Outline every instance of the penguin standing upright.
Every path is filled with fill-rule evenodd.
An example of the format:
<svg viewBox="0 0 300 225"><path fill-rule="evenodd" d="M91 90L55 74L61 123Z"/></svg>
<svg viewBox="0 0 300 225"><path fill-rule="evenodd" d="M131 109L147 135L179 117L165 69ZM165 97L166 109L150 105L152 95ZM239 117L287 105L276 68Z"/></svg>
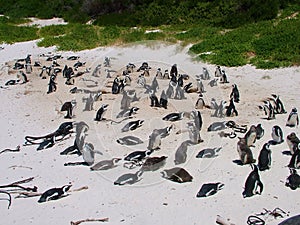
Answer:
<svg viewBox="0 0 300 225"><path fill-rule="evenodd" d="M297 147L295 147L294 152L295 153L293 153L288 166L290 168L296 169L300 169L300 145L299 143Z"/></svg>
<svg viewBox="0 0 300 225"><path fill-rule="evenodd" d="M182 142L180 146L177 149L175 155L175 159L174 161L175 165L181 164L186 162L187 156L187 151L188 147L190 144L190 142L189 141L186 141Z"/></svg>
<svg viewBox="0 0 300 225"><path fill-rule="evenodd" d="M261 124L258 124L256 127L256 139L259 140L264 136L264 130Z"/></svg>
<svg viewBox="0 0 300 225"><path fill-rule="evenodd" d="M254 125L253 124L245 135L244 137L246 141L247 146L251 147L256 141L257 134L256 130L256 126Z"/></svg>
<svg viewBox="0 0 300 225"><path fill-rule="evenodd" d="M264 106L259 106L260 109L264 110L265 114L266 115L268 120L272 120L275 119L275 112L273 107L271 103L269 102L271 101L264 101Z"/></svg>
<svg viewBox="0 0 300 225"><path fill-rule="evenodd" d="M104 115L107 109L108 105L109 104L103 104L98 110L96 114L95 122L96 121L100 121L105 120Z"/></svg>
<svg viewBox="0 0 300 225"><path fill-rule="evenodd" d="M147 149L151 150L155 150L160 148L161 142L161 135L159 131L160 130L154 129L150 136L149 137L149 143Z"/></svg>
<svg viewBox="0 0 300 225"><path fill-rule="evenodd" d="M217 66L215 72L215 77L221 77L222 75L221 67L219 66Z"/></svg>
<svg viewBox="0 0 300 225"><path fill-rule="evenodd" d="M164 90L163 90L160 97L159 104L160 106L166 109L167 109L168 103L168 98Z"/></svg>
<svg viewBox="0 0 300 225"><path fill-rule="evenodd" d="M159 101L156 95L155 94L155 93L152 89L149 94L149 99L150 97L151 102L150 106L153 107L160 107Z"/></svg>
<svg viewBox="0 0 300 225"><path fill-rule="evenodd" d="M50 76L50 78L48 86L48 90L47 94L54 92L57 90L55 79L55 77L54 76Z"/></svg>
<svg viewBox="0 0 300 225"><path fill-rule="evenodd" d="M288 178L286 180L285 186L289 187L293 190L297 190L295 189L300 188L300 176L295 169L290 169L290 174Z"/></svg>
<svg viewBox="0 0 300 225"><path fill-rule="evenodd" d="M234 103L234 99L232 97L230 100L229 106L226 106L226 116L229 117L234 116L238 116L238 113L235 107Z"/></svg>
<svg viewBox="0 0 300 225"><path fill-rule="evenodd" d="M293 131L292 133L288 135L286 139L287 139L287 143L289 147L291 154L293 155L295 151L298 147L298 145L300 142L299 138L297 136Z"/></svg>
<svg viewBox="0 0 300 225"><path fill-rule="evenodd" d="M298 126L299 124L299 119L297 111L296 107L295 109L294 107L289 115L286 125L286 126L293 127Z"/></svg>
<svg viewBox="0 0 300 225"><path fill-rule="evenodd" d="M230 95L231 96L229 97L234 99L234 102L239 103L240 99L240 96L239 91L236 84L233 84L232 87L232 91Z"/></svg>
<svg viewBox="0 0 300 225"><path fill-rule="evenodd" d="M237 144L237 150L240 157L241 162L243 165L248 164L254 163L257 161L253 158L253 154L249 146L248 146L245 138L239 138L239 140Z"/></svg>
<svg viewBox="0 0 300 225"><path fill-rule="evenodd" d="M271 133L272 138L272 142L275 144L279 144L283 142L284 142L283 136L283 132L281 128L278 126L276 125L272 127L272 135Z"/></svg>
<svg viewBox="0 0 300 225"><path fill-rule="evenodd" d="M253 169L251 173L249 175L246 180L244 189L243 194L242 192L244 198L249 197L250 197L257 194L261 194L263 190L263 184L260 179L259 173L257 165L251 164L251 165ZM259 186L259 191L258 189Z"/></svg>
<svg viewBox="0 0 300 225"><path fill-rule="evenodd" d="M260 171L262 171L270 169L271 163L271 156L270 143L265 143L263 147L260 152L258 159L258 167Z"/></svg>
<svg viewBox="0 0 300 225"><path fill-rule="evenodd" d="M272 94L273 100L275 104L275 109L276 113L280 114L284 114L287 113L282 102L279 97L279 95Z"/></svg>
<svg viewBox="0 0 300 225"><path fill-rule="evenodd" d="M69 102L66 102L62 105L61 110L62 111L67 111L67 113L64 118L68 119L72 119L73 117L73 110L76 105L76 100L73 100Z"/></svg>

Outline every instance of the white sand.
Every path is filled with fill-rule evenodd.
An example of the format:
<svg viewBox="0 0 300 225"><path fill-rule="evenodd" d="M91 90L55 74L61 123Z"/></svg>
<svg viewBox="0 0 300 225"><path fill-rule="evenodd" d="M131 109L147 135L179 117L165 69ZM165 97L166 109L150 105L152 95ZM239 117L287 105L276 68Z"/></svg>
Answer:
<svg viewBox="0 0 300 225"><path fill-rule="evenodd" d="M299 108L300 102L298 95L300 83L298 67L270 70L259 70L249 65L235 68L224 68L228 74L229 84L208 87L208 81L203 81L207 91L204 96L208 104L213 96L218 100L228 100L232 84L237 83L241 96L241 102L235 105L240 115L234 118L219 119L210 117L211 111L207 109L201 111L204 123L201 135L205 142L188 148L188 161L180 166L186 168L194 178L192 183L179 184L163 179L158 171L144 173L140 182L130 186L114 186L113 182L122 174L132 172L122 166L123 160L113 170L93 172L84 166L70 167L63 167L66 162L82 161L82 157L72 156L62 156L58 154L73 143L74 137L59 143L49 149L36 151L36 146L21 146L21 153L4 153L0 155L2 176L0 178L0 184L6 184L29 177L36 177L28 186L37 186L40 193L50 188L62 186L71 182L74 189L88 185L88 190L73 193L62 199L41 204L37 203L38 198L13 199L11 208L7 210L7 201L0 201L0 224L68 224L72 221L89 218L109 218L109 224L171 224L175 225L190 224L215 224L217 214L229 219L237 225L246 224L247 216L262 212L264 208L272 210L277 206L295 216L300 211L299 191L292 191L283 185L289 173L287 166L290 158L281 152L288 149L286 142L277 146L271 146L273 159L271 169L260 173L264 188L262 195L244 199L242 194L245 181L251 170L250 165L240 166L232 161L238 159L236 144L238 139L220 138L217 133L206 132L208 126L215 121L233 120L241 124L251 125L261 123L265 131L265 136L257 142L252 150L256 160L263 144L271 139L271 129L273 125L281 125L285 137L293 131L299 136L299 128L286 128L285 124L288 114L277 115L276 120L270 121L265 120L263 112L258 110L258 105L262 105L262 100L274 93L279 94L288 112L295 106ZM146 150L148 137L154 128L162 128L170 124L160 119L169 112L193 110L198 94L190 94L185 101L169 100L169 110L149 108L150 101L142 88L138 88L134 78L130 89L136 89L141 100L132 104L141 108L135 118L145 119L145 124L135 131L123 134L119 131L125 124L112 125L108 122L93 122L97 109L104 103L110 104L105 117L114 119L119 111L121 95L104 94L102 102L96 102L92 112L83 112L82 98L87 94L69 94L70 86L66 86L61 75L58 76L58 89L56 93L46 94L48 81L38 77L39 71L35 68L33 73L28 75L29 83L21 85L11 86L7 89L0 89L1 101L1 122L0 149L11 148L23 144L25 135L38 136L52 132L64 121L63 114L58 112L62 102L76 99L78 103L75 113L75 121L85 121L90 127L86 141L92 143L103 155L96 155L96 162L114 157L122 157L135 150ZM188 74L192 77L202 73L202 66L207 67L212 77L216 66L193 61L187 53L188 47L150 42L131 46L100 48L75 53L67 52L57 52L65 57L73 54L81 56L80 61L87 61L86 67L94 69L97 64L103 64L105 55L111 57L112 69L119 71L129 62L140 66L143 61L148 61L152 68L151 77L147 79L149 85L156 72L156 68L169 69L175 62L180 71ZM54 51L54 48L38 48L34 41L5 46L0 53L0 64L19 58L25 58L28 52L32 55L32 61L38 60L43 62L39 54ZM187 119L175 123L176 130L168 137L162 140L161 150L153 152L155 156L168 155L166 169L174 167L174 158L177 147L188 138L187 132L177 136L174 132L186 127ZM225 188L212 197L197 199L196 195L202 184L211 182L221 182L225 184ZM125 147L116 143L116 139L129 134L140 137L146 143L133 147ZM223 146L218 157L211 159L196 159L196 155L202 148ZM0 86L10 79L15 79L16 73L7 73L13 70L3 67L0 76ZM95 78L85 73L84 77L97 80L102 88L107 80L103 65L100 78ZM275 219L270 216L264 218L268 224L277 224L284 219ZM88 84L77 78L75 85L83 89ZM158 80L160 87L159 93L166 88L168 81ZM62 67L67 61L58 60ZM134 73L135 79L140 73ZM91 221L91 225L100 223Z"/></svg>

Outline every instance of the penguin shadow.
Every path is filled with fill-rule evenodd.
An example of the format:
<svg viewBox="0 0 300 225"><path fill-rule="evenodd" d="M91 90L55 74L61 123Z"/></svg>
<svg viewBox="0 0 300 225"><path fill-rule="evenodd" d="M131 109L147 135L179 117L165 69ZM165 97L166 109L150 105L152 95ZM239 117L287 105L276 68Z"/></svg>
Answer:
<svg viewBox="0 0 300 225"><path fill-rule="evenodd" d="M236 159L232 161L234 163L239 166L243 166L244 165L240 159Z"/></svg>

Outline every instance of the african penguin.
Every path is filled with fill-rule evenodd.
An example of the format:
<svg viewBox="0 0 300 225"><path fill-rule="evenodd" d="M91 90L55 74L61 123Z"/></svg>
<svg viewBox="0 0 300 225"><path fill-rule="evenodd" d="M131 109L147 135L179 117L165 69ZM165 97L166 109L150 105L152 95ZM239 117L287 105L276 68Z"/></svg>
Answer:
<svg viewBox="0 0 300 225"><path fill-rule="evenodd" d="M122 138L120 138L116 140L117 142L118 143L122 145L129 145L129 146L133 145L142 144L143 142L140 138L133 136L126 136Z"/></svg>
<svg viewBox="0 0 300 225"><path fill-rule="evenodd" d="M259 140L264 136L264 130L261 124L257 124L259 125L256 125L256 139Z"/></svg>
<svg viewBox="0 0 300 225"><path fill-rule="evenodd" d="M299 119L297 111L296 107L295 109L294 107L289 115L286 125L286 126L293 127L298 126L299 124Z"/></svg>
<svg viewBox="0 0 300 225"><path fill-rule="evenodd" d="M256 126L255 125L251 125L250 129L247 132L244 137L244 138L246 141L247 146L251 147L256 141L257 134L256 130Z"/></svg>
<svg viewBox="0 0 300 225"><path fill-rule="evenodd" d="M132 131L142 126L144 122L144 120L134 120L136 121L132 121L126 124L121 130L123 132Z"/></svg>
<svg viewBox="0 0 300 225"><path fill-rule="evenodd" d="M118 158L113 158L110 160L104 160L97 163L91 167L90 166L90 170L94 171L105 170L111 169L117 166L116 163L120 161L122 159Z"/></svg>
<svg viewBox="0 0 300 225"><path fill-rule="evenodd" d="M75 107L77 103L76 104L76 100L73 100L69 102L65 102L62 106L60 111L67 111L67 113L64 118L68 119L72 119L73 117L73 110Z"/></svg>
<svg viewBox="0 0 300 225"><path fill-rule="evenodd" d="M183 168L179 167L173 167L175 168L167 169L161 172L163 178L170 180L174 182L180 183L191 182L193 179L193 177L189 174L190 173Z"/></svg>
<svg viewBox="0 0 300 225"><path fill-rule="evenodd" d="M185 114L184 112L179 112L181 113L171 113L163 117L162 120L169 121L173 121L171 122L182 120Z"/></svg>
<svg viewBox="0 0 300 225"><path fill-rule="evenodd" d="M251 150L247 144L246 139L244 138L239 138L239 140L237 144L237 150L240 157L241 162L244 166L244 164L248 164L255 163L256 161L253 157L252 151Z"/></svg>
<svg viewBox="0 0 300 225"><path fill-rule="evenodd" d="M218 156L217 153L223 148L221 147L217 147L213 148L209 148L201 150L196 156L196 158L213 158Z"/></svg>
<svg viewBox="0 0 300 225"><path fill-rule="evenodd" d="M258 167L260 171L262 171L270 169L272 158L271 160L271 156L270 143L265 143L259 154L258 159Z"/></svg>
<svg viewBox="0 0 300 225"><path fill-rule="evenodd" d="M143 164L141 170L146 171L155 171L161 168L165 165L167 157L168 156L163 156L159 157L150 157L146 159L146 160Z"/></svg>
<svg viewBox="0 0 300 225"><path fill-rule="evenodd" d="M159 131L160 130L154 129L149 137L149 140L147 149L150 150L155 150L160 149L161 143L161 135Z"/></svg>
<svg viewBox="0 0 300 225"><path fill-rule="evenodd" d="M295 189L300 188L300 176L295 169L290 169L290 174L288 178L286 180L285 186L289 187L293 190L297 190Z"/></svg>
<svg viewBox="0 0 300 225"><path fill-rule="evenodd" d="M38 201L38 203L41 203L52 200L56 200L62 197L66 196L66 192L70 189L72 185L65 185L60 188L52 188L44 192L41 196Z"/></svg>
<svg viewBox="0 0 300 225"><path fill-rule="evenodd" d="M289 168L300 169L300 144L298 144L298 146L294 149L294 153L293 153L288 166Z"/></svg>
<svg viewBox="0 0 300 225"><path fill-rule="evenodd" d="M298 147L298 145L300 142L299 138L297 136L293 131L292 133L288 135L286 139L291 153L293 155L295 151Z"/></svg>
<svg viewBox="0 0 300 225"><path fill-rule="evenodd" d="M95 122L96 121L100 121L105 120L104 115L107 110L108 106L108 104L103 104L98 110L96 114Z"/></svg>
<svg viewBox="0 0 300 225"><path fill-rule="evenodd" d="M244 190L242 194L244 198L249 197L250 197L257 194L261 194L263 190L263 184L260 179L259 173L257 165L251 164L251 165L253 169L247 178L245 184ZM259 186L259 191L258 189Z"/></svg>
<svg viewBox="0 0 300 225"><path fill-rule="evenodd" d="M147 150L145 151L135 151L127 155L124 159L126 161L131 161L138 162L142 160L151 154L152 154L153 150Z"/></svg>
<svg viewBox="0 0 300 225"><path fill-rule="evenodd" d="M239 91L236 84L233 84L232 87L232 91L230 95L231 96L229 97L234 99L234 102L239 103L240 99L240 96Z"/></svg>
<svg viewBox="0 0 300 225"><path fill-rule="evenodd" d="M282 129L278 126L276 125L272 127L272 134L271 132L272 139L272 143L275 144L282 144L280 143L284 142L283 133Z"/></svg>
<svg viewBox="0 0 300 225"><path fill-rule="evenodd" d="M223 189L224 186L225 185L219 182L216 183L207 183L202 185L196 196L197 198L198 196L198 198L211 196L215 194L219 191Z"/></svg>
<svg viewBox="0 0 300 225"><path fill-rule="evenodd" d="M143 170L140 170L135 173L130 173L122 175L118 178L117 179L114 183L114 185L123 185L128 184L132 185L132 184L136 183L141 180L141 177L143 173Z"/></svg>

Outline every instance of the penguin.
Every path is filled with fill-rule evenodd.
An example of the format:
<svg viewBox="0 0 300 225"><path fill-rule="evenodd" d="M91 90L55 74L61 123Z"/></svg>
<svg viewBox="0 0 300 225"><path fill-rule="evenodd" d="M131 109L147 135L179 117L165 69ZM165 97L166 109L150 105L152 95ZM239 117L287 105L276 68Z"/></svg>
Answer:
<svg viewBox="0 0 300 225"><path fill-rule="evenodd" d="M227 128L226 123L227 125L227 121L223 121L225 122L215 122L210 125L207 130L209 132L214 131L218 131L223 130Z"/></svg>
<svg viewBox="0 0 300 225"><path fill-rule="evenodd" d="M50 79L48 86L48 89L47 94L49 94L56 91L57 89L55 79L56 78L51 76Z"/></svg>
<svg viewBox="0 0 300 225"><path fill-rule="evenodd" d="M238 116L238 113L235 107L234 103L234 99L232 97L230 100L229 106L224 107L226 108L226 116L229 117L234 116Z"/></svg>
<svg viewBox="0 0 300 225"><path fill-rule="evenodd" d="M122 175L114 182L114 185L122 185L129 184L131 185L136 183L140 181L141 179L142 173L143 175L143 170L140 170L135 173L130 173Z"/></svg>
<svg viewBox="0 0 300 225"><path fill-rule="evenodd" d="M104 64L103 62L105 68L106 67L111 67L111 65L110 61L111 61L110 57L107 57L107 55L104 59Z"/></svg>
<svg viewBox="0 0 300 225"><path fill-rule="evenodd" d="M234 99L234 102L239 103L240 99L240 96L239 91L236 84L233 84L232 87L232 91L230 95L231 96L229 97Z"/></svg>
<svg viewBox="0 0 300 225"><path fill-rule="evenodd" d="M195 105L195 109L205 109L203 108L207 106L206 105L204 101L203 97L199 97L196 102Z"/></svg>
<svg viewBox="0 0 300 225"><path fill-rule="evenodd" d="M185 114L184 112L179 112L181 113L171 113L163 117L162 120L174 122L177 121L182 120Z"/></svg>
<svg viewBox="0 0 300 225"><path fill-rule="evenodd" d="M211 196L215 194L219 191L223 189L224 188L224 184L223 184L219 182L215 183L207 183L202 185L196 196L197 198L198 196L198 198Z"/></svg>
<svg viewBox="0 0 300 225"><path fill-rule="evenodd" d="M50 138L47 138L40 143L37 149L37 151L53 147L55 143L54 136Z"/></svg>
<svg viewBox="0 0 300 225"><path fill-rule="evenodd" d="M187 158L187 153L188 147L190 144L190 142L189 141L185 141L180 144L180 145L177 149L175 153L175 158L174 162L176 166L177 165L185 163Z"/></svg>
<svg viewBox="0 0 300 225"><path fill-rule="evenodd" d="M290 174L288 178L286 180L285 186L288 187L290 187L290 189L295 190L298 188L300 188L300 176L295 169L290 169Z"/></svg>
<svg viewBox="0 0 300 225"><path fill-rule="evenodd" d="M296 107L295 109L294 107L289 115L286 125L286 126L290 127L294 127L299 125L299 119L297 111Z"/></svg>
<svg viewBox="0 0 300 225"><path fill-rule="evenodd" d="M204 93L205 91L203 83L201 79L198 79L197 82L197 89L200 94Z"/></svg>
<svg viewBox="0 0 300 225"><path fill-rule="evenodd" d="M298 146L294 149L294 153L293 153L288 166L290 168L296 169L300 169L300 144L298 144Z"/></svg>
<svg viewBox="0 0 300 225"><path fill-rule="evenodd" d="M177 78L178 74L177 64L175 64L171 67L170 73L171 77L173 74L175 78L176 76Z"/></svg>
<svg viewBox="0 0 300 225"><path fill-rule="evenodd" d="M127 145L129 146L141 144L144 142L139 138L134 136L125 136L125 137L117 139L116 142L122 145Z"/></svg>
<svg viewBox="0 0 300 225"><path fill-rule="evenodd" d="M247 178L245 184L245 186L244 190L242 194L244 198L253 196L254 195L258 194L260 195L263 191L263 184L260 179L259 173L257 165L251 164L252 169L253 169ZM259 191L258 189L259 186Z"/></svg>
<svg viewBox="0 0 300 225"><path fill-rule="evenodd" d="M103 104L98 110L96 114L95 122L96 121L100 121L105 120L104 115L107 109L108 105L109 104Z"/></svg>
<svg viewBox="0 0 300 225"><path fill-rule="evenodd" d="M176 83L172 81L170 81L168 87L166 91L167 98L170 99L175 97L176 87L177 87L177 83Z"/></svg>
<svg viewBox="0 0 300 225"><path fill-rule="evenodd" d="M173 127L172 123L170 126L160 129L157 129L157 130L159 133L161 137L161 138L165 138L165 137L169 136L173 128Z"/></svg>
<svg viewBox="0 0 300 225"><path fill-rule="evenodd" d="M138 162L142 160L148 156L153 153L153 150L147 150L145 151L135 151L127 155L124 159L125 161L129 161Z"/></svg>
<svg viewBox="0 0 300 225"><path fill-rule="evenodd" d="M258 159L258 167L260 171L264 171L270 169L271 163L272 161L271 156L270 143L265 143L259 154Z"/></svg>
<svg viewBox="0 0 300 225"><path fill-rule="evenodd" d="M184 89L178 85L177 85L175 89L175 94L174 99L179 100L186 99L184 92Z"/></svg>
<svg viewBox="0 0 300 225"><path fill-rule="evenodd" d="M164 72L163 77L163 79L166 79L164 78L169 79L169 72L167 68Z"/></svg>
<svg viewBox="0 0 300 225"><path fill-rule="evenodd" d="M75 55L67 57L67 60L77 60L81 57L77 56L73 56Z"/></svg>
<svg viewBox="0 0 300 225"><path fill-rule="evenodd" d="M279 97L279 95L272 94L273 100L275 104L275 110L277 114L283 114L287 113L282 102Z"/></svg>
<svg viewBox="0 0 300 225"><path fill-rule="evenodd" d="M161 172L163 178L179 183L192 182L193 178L189 173L188 171L183 168L179 167L173 167L175 168L167 169Z"/></svg>
<svg viewBox="0 0 300 225"><path fill-rule="evenodd" d="M259 106L260 109L264 110L266 117L267 115L267 120L271 120L275 119L275 114L274 109L271 103L269 102L271 101L264 101L264 106Z"/></svg>
<svg viewBox="0 0 300 225"><path fill-rule="evenodd" d="M213 79L207 84L211 87L217 86L218 82L218 79L216 78Z"/></svg>
<svg viewBox="0 0 300 225"><path fill-rule="evenodd" d="M300 142L299 138L297 136L293 131L292 133L288 135L286 139L291 153L293 155L295 151L298 147L298 145Z"/></svg>
<svg viewBox="0 0 300 225"><path fill-rule="evenodd" d="M220 83L224 84L225 83L229 83L226 72L224 71L226 70L222 70L222 75L220 81Z"/></svg>
<svg viewBox="0 0 300 225"><path fill-rule="evenodd" d="M139 75L137 82L137 84L143 87L146 85L146 80L143 74Z"/></svg>
<svg viewBox="0 0 300 225"><path fill-rule="evenodd" d="M215 72L215 77L221 77L222 76L222 72L220 66L217 66Z"/></svg>
<svg viewBox="0 0 300 225"><path fill-rule="evenodd" d="M192 89L193 87L193 86L192 82L190 82L184 86L183 89L186 93L190 93L198 91L198 89L196 90Z"/></svg>
<svg viewBox="0 0 300 225"><path fill-rule="evenodd" d="M59 188L52 188L44 192L41 196L38 201L38 203L41 203L52 200L56 200L63 197L67 196L66 193L71 187L73 185L65 185Z"/></svg>
<svg viewBox="0 0 300 225"><path fill-rule="evenodd" d="M123 132L132 131L142 126L144 122L144 120L134 120L136 121L132 121L126 124L121 130Z"/></svg>
<svg viewBox="0 0 300 225"><path fill-rule="evenodd" d="M165 165L166 161L166 159L169 157L165 156L160 156L162 157L151 157L147 158L145 162L143 164L141 168L142 171L155 171L161 168Z"/></svg>
<svg viewBox="0 0 300 225"><path fill-rule="evenodd" d="M168 98L164 90L163 90L160 97L159 104L162 108L167 109L168 105Z"/></svg>
<svg viewBox="0 0 300 225"><path fill-rule="evenodd" d="M239 138L239 140L237 144L237 150L240 157L240 158L242 165L249 164L257 162L256 161L253 157L252 151L251 150L247 144L247 142L245 138Z"/></svg>
<svg viewBox="0 0 300 225"><path fill-rule="evenodd" d="M63 117L66 119L72 119L73 117L73 110L75 107L77 103L76 104L76 100L71 100L73 101L66 102L63 104L60 111L67 111L67 114Z"/></svg>
<svg viewBox="0 0 300 225"><path fill-rule="evenodd" d="M194 110L191 112L191 115L194 120L195 127L200 131L201 131L203 124L202 116L201 115L200 111Z"/></svg>
<svg viewBox="0 0 300 225"><path fill-rule="evenodd" d="M272 127L272 131L271 135L272 139L272 144L282 144L280 143L284 142L283 133L282 129L278 126L276 125Z"/></svg>
<svg viewBox="0 0 300 225"><path fill-rule="evenodd" d="M18 75L17 73L17 78L21 81L23 82L20 84L24 84L28 82L28 79L26 75L23 71L19 71Z"/></svg>
<svg viewBox="0 0 300 225"><path fill-rule="evenodd" d="M278 224L279 225L293 225L300 224L300 215L295 215L297 216L293 216L289 218Z"/></svg>
<svg viewBox="0 0 300 225"><path fill-rule="evenodd" d="M117 118L126 117L130 117L135 114L136 114L139 109L138 107L132 107L129 109L125 109L120 112L116 117Z"/></svg>
<svg viewBox="0 0 300 225"><path fill-rule="evenodd" d="M83 67L86 63L87 62L83 62L77 61L73 66L76 71L77 71L79 67Z"/></svg>
<svg viewBox="0 0 300 225"><path fill-rule="evenodd" d="M84 107L83 111L92 111L93 109L94 101L95 101L91 93L90 93L89 97L85 98L82 99L83 102L85 102L85 109Z"/></svg>
<svg viewBox="0 0 300 225"><path fill-rule="evenodd" d="M177 82L178 86L183 87L184 82L183 81L183 77L180 73L177 80Z"/></svg>
<svg viewBox="0 0 300 225"><path fill-rule="evenodd" d="M264 129L263 129L261 124L257 124L259 125L256 125L256 139L259 140L264 136Z"/></svg>
<svg viewBox="0 0 300 225"><path fill-rule="evenodd" d="M160 130L154 129L150 136L149 135L149 140L147 149L150 150L156 150L160 149L161 143L161 135L159 131Z"/></svg>
<svg viewBox="0 0 300 225"><path fill-rule="evenodd" d="M209 148L201 150L196 156L196 158L214 158L218 156L217 153L223 148L221 147L217 147L213 148Z"/></svg>
<svg viewBox="0 0 300 225"><path fill-rule="evenodd" d="M151 84L150 88L153 92L154 95L158 90L159 88L159 85L156 77L154 77Z"/></svg>
<svg viewBox="0 0 300 225"><path fill-rule="evenodd" d="M207 68L203 67L203 79L205 80L209 80L210 78L209 72L208 72Z"/></svg>
<svg viewBox="0 0 300 225"><path fill-rule="evenodd" d="M149 94L149 99L150 97L151 102L150 106L153 107L160 107L159 101L153 90L151 90Z"/></svg>
<svg viewBox="0 0 300 225"><path fill-rule="evenodd" d="M118 158L113 158L110 160L104 160L97 163L91 167L90 168L91 171L108 170L116 167L117 166L116 163L117 163L122 159Z"/></svg>
<svg viewBox="0 0 300 225"><path fill-rule="evenodd" d="M188 123L188 127L189 137L191 144L198 144L202 142L204 141L202 140L200 134L200 130L193 124L195 123Z"/></svg>
<svg viewBox="0 0 300 225"><path fill-rule="evenodd" d="M118 94L119 92L119 81L118 77L116 77L113 82L112 87L112 94Z"/></svg>
<svg viewBox="0 0 300 225"><path fill-rule="evenodd" d="M244 137L244 138L246 141L247 146L249 147L253 146L253 145L256 141L257 134L256 131L256 127L255 125L251 125L250 129L247 132Z"/></svg>

